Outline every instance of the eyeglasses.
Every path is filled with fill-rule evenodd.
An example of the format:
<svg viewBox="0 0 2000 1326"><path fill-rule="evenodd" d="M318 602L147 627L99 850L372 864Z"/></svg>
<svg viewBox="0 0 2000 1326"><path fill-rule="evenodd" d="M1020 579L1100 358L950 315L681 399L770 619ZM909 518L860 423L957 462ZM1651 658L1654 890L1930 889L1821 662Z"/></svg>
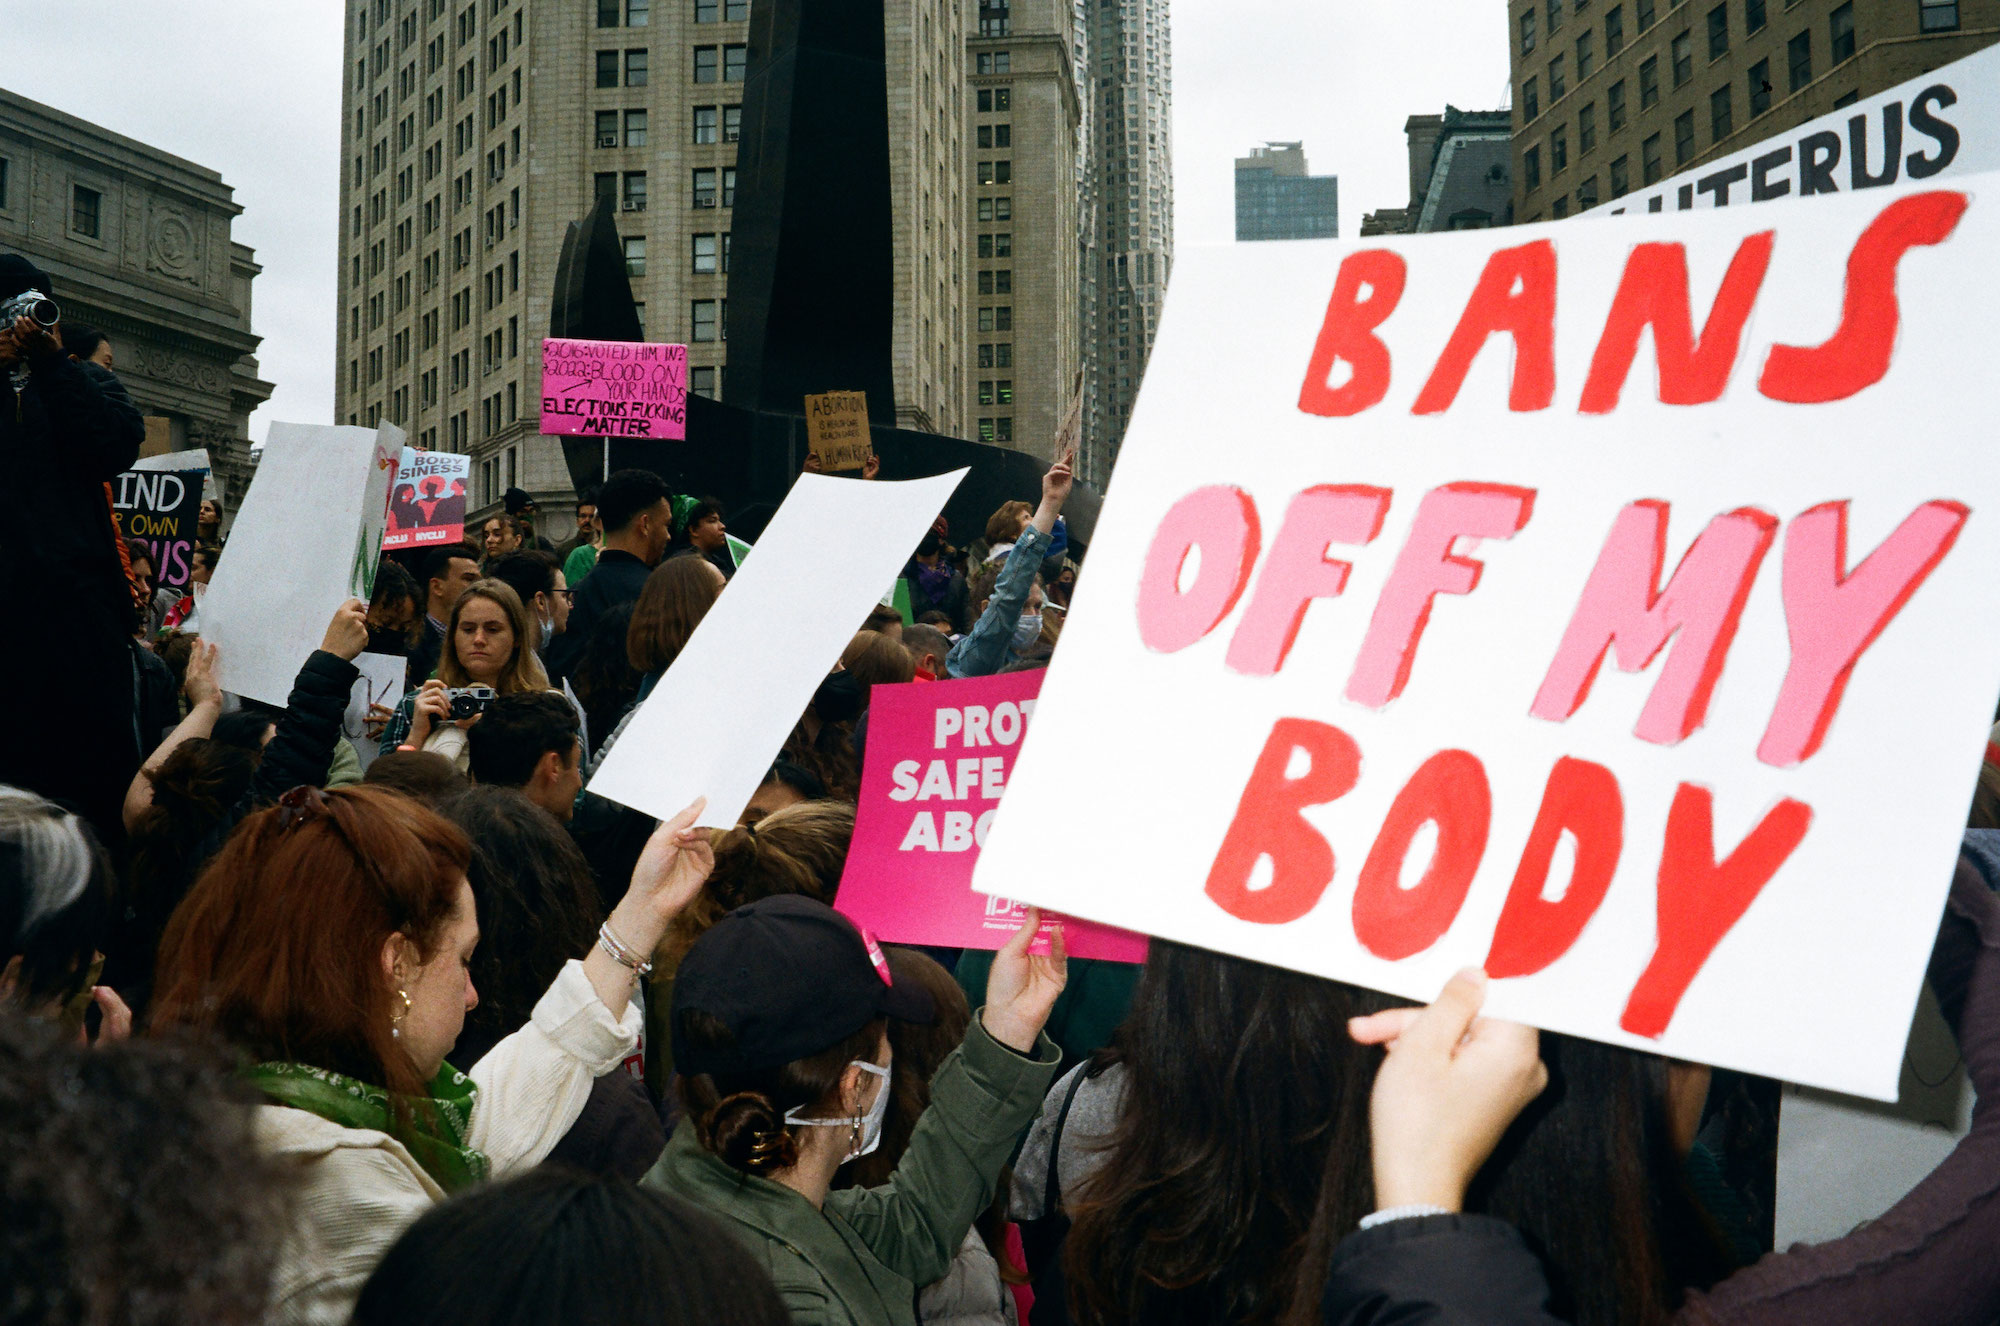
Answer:
<svg viewBox="0 0 2000 1326"><path fill-rule="evenodd" d="M566 588L548 591L552 597L559 597L573 606L576 590Z"/></svg>
<svg viewBox="0 0 2000 1326"><path fill-rule="evenodd" d="M300 785L289 790L278 799L279 813L279 832L287 831L296 824L328 813L328 806L321 789L308 785Z"/></svg>

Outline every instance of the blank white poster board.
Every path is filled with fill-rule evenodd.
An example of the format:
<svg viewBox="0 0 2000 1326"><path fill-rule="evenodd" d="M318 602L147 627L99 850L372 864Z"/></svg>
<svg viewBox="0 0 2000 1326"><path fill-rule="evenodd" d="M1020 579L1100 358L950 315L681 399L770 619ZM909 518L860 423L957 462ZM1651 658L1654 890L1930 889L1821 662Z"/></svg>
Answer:
<svg viewBox="0 0 2000 1326"><path fill-rule="evenodd" d="M386 523L389 492L404 443L403 431L387 423L378 428L274 423L200 610L203 637L218 648L218 681L224 690L273 704L284 704L300 666L321 642L334 611L349 597L369 598Z"/></svg>
<svg viewBox="0 0 2000 1326"><path fill-rule="evenodd" d="M2000 615L1989 610L2000 551L2000 464L1988 385L2000 353L2000 178L1981 174L1935 189L1879 189L1838 198L1393 239L1194 247L1179 252L1158 341L1040 704L978 865L975 888L1097 921L1424 1000L1467 965L1490 970L1489 1012L1558 1031L1879 1099L1891 1098L2000 686Z"/></svg>
<svg viewBox="0 0 2000 1326"><path fill-rule="evenodd" d="M876 483L814 474L802 474L756 543L756 557L746 559L588 785L591 791L664 820L703 795L708 801L700 826L732 828L809 702L881 596L882 585L892 583L966 472L959 470L929 479Z"/></svg>

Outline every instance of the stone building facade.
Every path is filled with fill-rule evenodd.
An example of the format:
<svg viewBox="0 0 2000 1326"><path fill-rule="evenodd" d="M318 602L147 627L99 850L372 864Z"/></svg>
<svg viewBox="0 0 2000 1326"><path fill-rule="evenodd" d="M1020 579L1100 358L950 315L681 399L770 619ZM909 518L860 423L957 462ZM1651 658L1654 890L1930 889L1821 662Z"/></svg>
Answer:
<svg viewBox="0 0 2000 1326"><path fill-rule="evenodd" d="M1171 48L1167 0L1082 0L1087 66L1090 226L1085 259L1093 266L1085 305L1084 356L1087 387L1079 477L1101 486L1109 479L1155 336L1173 255Z"/></svg>
<svg viewBox="0 0 2000 1326"><path fill-rule="evenodd" d="M1750 145L2000 41L2000 0L1507 0L1513 84L1514 212L1527 222L1567 216Z"/></svg>
<svg viewBox="0 0 2000 1326"><path fill-rule="evenodd" d="M25 98L0 89L0 250L22 253L50 274L65 322L100 327L112 340L117 373L148 420L148 452L205 447L231 513L248 486L252 467L247 420L274 388L259 378L251 322L252 281L260 270L251 249L230 239L231 225L241 210L219 173Z"/></svg>
<svg viewBox="0 0 2000 1326"><path fill-rule="evenodd" d="M1364 214L1360 229L1361 236L1485 228L1513 223L1510 111L1462 111L1448 104L1443 114L1411 115L1405 122L1409 165L1410 195L1408 205Z"/></svg>
<svg viewBox="0 0 2000 1326"><path fill-rule="evenodd" d="M966 43L969 118L967 245L972 325L966 340L969 437L1046 456L1077 387L1084 341L1078 246L1081 209L1077 179L1080 110L1073 51L1071 0L977 0L976 27Z"/></svg>
<svg viewBox="0 0 2000 1326"><path fill-rule="evenodd" d="M559 508L570 485L558 440L539 434L535 405L556 264L566 228L603 193L617 199L628 270L648 340L688 344L691 390L718 398L727 364L726 299L743 83L749 62L749 0L350 0L347 17L336 409L348 422L396 421L422 446L472 454L475 517L517 485L541 499L552 533L567 533ZM890 0L885 21L896 256L894 368L898 423L965 435L966 239L964 0Z"/></svg>

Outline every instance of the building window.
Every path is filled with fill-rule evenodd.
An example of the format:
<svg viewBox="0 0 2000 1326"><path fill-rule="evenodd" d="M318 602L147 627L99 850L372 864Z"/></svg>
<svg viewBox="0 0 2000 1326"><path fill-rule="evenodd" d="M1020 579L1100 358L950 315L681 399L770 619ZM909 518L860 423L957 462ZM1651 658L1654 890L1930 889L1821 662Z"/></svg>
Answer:
<svg viewBox="0 0 2000 1326"><path fill-rule="evenodd" d="M1010 52L1004 51L987 53L978 53L975 57L975 72L979 75L1003 75L1011 72L1011 61Z"/></svg>
<svg viewBox="0 0 2000 1326"><path fill-rule="evenodd" d="M717 235L712 233L692 235L692 260L691 271L695 274L716 274L719 266L719 251Z"/></svg>
<svg viewBox="0 0 2000 1326"><path fill-rule="evenodd" d="M619 84L619 52L601 50L596 53L596 72L595 85L599 88L616 88Z"/></svg>
<svg viewBox="0 0 2000 1326"><path fill-rule="evenodd" d="M1537 80L1531 76L1522 82L1521 95L1524 123L1531 122L1538 117L1540 108Z"/></svg>
<svg viewBox="0 0 2000 1326"><path fill-rule="evenodd" d="M1566 168L1568 160L1568 142L1566 126L1557 125L1550 133L1549 138L1551 176L1559 175Z"/></svg>
<svg viewBox="0 0 2000 1326"><path fill-rule="evenodd" d="M739 104L722 107L722 142L738 142L741 136L742 108Z"/></svg>
<svg viewBox="0 0 2000 1326"><path fill-rule="evenodd" d="M1564 60L1563 56L1557 55L1550 60L1547 69L1550 100L1552 104L1561 99L1566 91L1566 80Z"/></svg>
<svg viewBox="0 0 2000 1326"><path fill-rule="evenodd" d="M1658 103L1660 95L1658 60L1656 55L1642 62L1639 68L1640 107L1642 111L1649 109Z"/></svg>
<svg viewBox="0 0 2000 1326"><path fill-rule="evenodd" d="M1547 18L1547 28L1551 35L1560 28L1563 16L1563 5L1562 0L1546 0Z"/></svg>
<svg viewBox="0 0 2000 1326"><path fill-rule="evenodd" d="M693 49L693 81L698 84L714 83L719 81L720 61L720 48L713 46L698 46Z"/></svg>
<svg viewBox="0 0 2000 1326"><path fill-rule="evenodd" d="M1012 384L1011 380L998 380L995 384L995 391L996 403L1000 405L1011 405L1014 400Z"/></svg>
<svg viewBox="0 0 2000 1326"><path fill-rule="evenodd" d="M1772 103L1773 88L1770 79L1770 63L1767 58L1752 65L1748 73L1749 105L1750 114L1753 119L1767 111Z"/></svg>
<svg viewBox="0 0 2000 1326"><path fill-rule="evenodd" d="M1553 218L1560 219L1567 217L1569 213L1569 198L1565 195L1556 197L1553 201L1551 211Z"/></svg>
<svg viewBox="0 0 2000 1326"><path fill-rule="evenodd" d="M1577 121L1578 133L1578 152L1580 156L1588 155L1596 147L1596 138L1595 107L1594 103L1587 103L1580 108Z"/></svg>
<svg viewBox="0 0 2000 1326"><path fill-rule="evenodd" d="M1621 156L1611 163L1609 170L1609 181L1611 197L1615 199L1624 196L1629 190L1629 157Z"/></svg>
<svg viewBox="0 0 2000 1326"><path fill-rule="evenodd" d="M977 404L984 406L990 406L994 403L993 380L982 380L978 383Z"/></svg>
<svg viewBox="0 0 2000 1326"><path fill-rule="evenodd" d="M102 199L99 191L75 185L72 192L71 230L74 234L90 238L101 238L101 213Z"/></svg>
<svg viewBox="0 0 2000 1326"><path fill-rule="evenodd" d="M1643 32L1653 26L1653 0L1639 0L1638 6L1639 31Z"/></svg>
<svg viewBox="0 0 2000 1326"><path fill-rule="evenodd" d="M694 15L694 21L699 24L712 23L720 21L720 0L695 0Z"/></svg>
<svg viewBox="0 0 2000 1326"><path fill-rule="evenodd" d="M1719 144L1733 133L1733 99L1730 85L1725 84L1712 92L1710 100L1712 143Z"/></svg>
<svg viewBox="0 0 2000 1326"><path fill-rule="evenodd" d="M1609 131L1615 133L1623 129L1626 123L1626 83L1622 79L1611 84L1607 91L1607 119Z"/></svg>
<svg viewBox="0 0 2000 1326"><path fill-rule="evenodd" d="M596 27L601 28L614 28L619 26L621 7L620 0L597 0L597 12Z"/></svg>
<svg viewBox="0 0 2000 1326"><path fill-rule="evenodd" d="M649 22L650 0L627 0L626 15L626 23L628 27L648 26Z"/></svg>
<svg viewBox="0 0 2000 1326"><path fill-rule="evenodd" d="M1579 83L1588 78L1595 68L1595 34L1587 29L1579 33L1575 44L1576 73Z"/></svg>
<svg viewBox="0 0 2000 1326"><path fill-rule="evenodd" d="M692 207L699 209L717 207L717 170L713 168L701 168L693 170Z"/></svg>
<svg viewBox="0 0 2000 1326"><path fill-rule="evenodd" d="M624 237L622 241L626 275L630 278L643 278L646 273L646 239L642 237Z"/></svg>
<svg viewBox="0 0 2000 1326"><path fill-rule="evenodd" d="M1585 211L1597 205L1599 201L1597 177L1593 174L1579 186L1576 197L1578 210Z"/></svg>
<svg viewBox="0 0 2000 1326"><path fill-rule="evenodd" d="M1852 0L1848 0L1832 11L1829 22L1831 64L1837 65L1852 57L1856 50L1855 22Z"/></svg>
<svg viewBox="0 0 2000 1326"><path fill-rule="evenodd" d="M1839 109L1853 104L1858 101L1859 93L1857 89L1852 89L1836 98L1833 104L1833 109Z"/></svg>
<svg viewBox="0 0 2000 1326"><path fill-rule="evenodd" d="M713 342L719 340L719 300L708 299L692 301L692 323L691 340L698 343Z"/></svg>
<svg viewBox="0 0 2000 1326"><path fill-rule="evenodd" d="M1662 151L1661 136L1656 133L1646 138L1642 144L1642 167L1644 184L1650 185L1659 181L1663 176Z"/></svg>
<svg viewBox="0 0 2000 1326"><path fill-rule="evenodd" d="M719 142L719 115L718 108L713 106L697 106L693 112L693 142L698 145L705 144L713 144Z"/></svg>
<svg viewBox="0 0 2000 1326"><path fill-rule="evenodd" d="M622 183L623 187L620 209L628 211L642 211L646 209L648 188L647 175L644 171L624 172Z"/></svg>
<svg viewBox="0 0 2000 1326"><path fill-rule="evenodd" d="M619 144L619 114L615 111L598 111L595 115L595 143L598 148L616 148Z"/></svg>
<svg viewBox="0 0 2000 1326"><path fill-rule="evenodd" d="M723 82L740 83L744 81L747 73L747 44L733 44L723 47Z"/></svg>
<svg viewBox="0 0 2000 1326"><path fill-rule="evenodd" d="M737 171L735 167L724 167L721 173L721 206L725 208L733 208L737 179Z"/></svg>
<svg viewBox="0 0 2000 1326"><path fill-rule="evenodd" d="M1797 33L1788 44L1789 91L1796 93L1812 82L1812 66L1810 30Z"/></svg>
<svg viewBox="0 0 2000 1326"><path fill-rule="evenodd" d="M978 34L983 37L1002 37L1010 35L1009 7L1008 0L980 0L978 18Z"/></svg>
<svg viewBox="0 0 2000 1326"><path fill-rule="evenodd" d="M617 196L617 183L618 177L616 172L600 172L594 175L594 200L601 201L608 199L615 203Z"/></svg>
<svg viewBox="0 0 2000 1326"><path fill-rule="evenodd" d="M1607 59L1613 58L1623 49L1625 38L1622 6L1614 6L1606 13L1604 21L1605 54Z"/></svg>
<svg viewBox="0 0 2000 1326"><path fill-rule="evenodd" d="M1677 168L1685 165L1693 158L1695 137L1692 110L1683 112L1675 118L1674 126L1676 162Z"/></svg>
<svg viewBox="0 0 2000 1326"><path fill-rule="evenodd" d="M1727 53L1730 45L1726 4L1719 4L1710 10L1707 16L1708 55L1711 61L1719 58Z"/></svg>
<svg viewBox="0 0 2000 1326"><path fill-rule="evenodd" d="M647 85L649 74L649 51L642 49L634 49L625 51L625 85L634 87Z"/></svg>
<svg viewBox="0 0 2000 1326"><path fill-rule="evenodd" d="M1538 146L1525 149L1523 156L1523 178L1526 191L1532 192L1540 187L1541 175L1540 150Z"/></svg>
<svg viewBox="0 0 2000 1326"><path fill-rule="evenodd" d="M1746 35L1753 35L1763 29L1767 24L1766 0L1745 0L1745 21Z"/></svg>
<svg viewBox="0 0 2000 1326"><path fill-rule="evenodd" d="M689 370L689 389L694 394L712 399L716 397L716 369L712 367L696 367Z"/></svg>
<svg viewBox="0 0 2000 1326"><path fill-rule="evenodd" d="M1691 32L1685 30L1673 38L1671 43L1672 77L1673 86L1677 89L1692 79L1692 45Z"/></svg>
<svg viewBox="0 0 2000 1326"><path fill-rule="evenodd" d="M1520 36L1520 53L1524 56L1533 52L1536 47L1536 16L1533 10L1527 10L1522 13L1519 20Z"/></svg>
<svg viewBox="0 0 2000 1326"><path fill-rule="evenodd" d="M1929 32L1955 30L1960 26L1959 6L1956 0L1920 0L1920 27L1922 31Z"/></svg>

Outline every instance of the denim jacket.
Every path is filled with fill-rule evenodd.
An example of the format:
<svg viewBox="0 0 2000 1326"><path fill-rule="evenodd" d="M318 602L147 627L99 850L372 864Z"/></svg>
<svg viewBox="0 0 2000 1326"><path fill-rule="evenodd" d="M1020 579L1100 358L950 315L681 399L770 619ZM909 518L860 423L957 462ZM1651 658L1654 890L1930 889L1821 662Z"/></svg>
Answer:
<svg viewBox="0 0 2000 1326"><path fill-rule="evenodd" d="M999 576L990 603L970 632L951 648L945 662L947 674L954 679L997 674L1008 660L1009 646L1037 574L1050 549L1052 535L1040 530L1030 523L1014 545Z"/></svg>

